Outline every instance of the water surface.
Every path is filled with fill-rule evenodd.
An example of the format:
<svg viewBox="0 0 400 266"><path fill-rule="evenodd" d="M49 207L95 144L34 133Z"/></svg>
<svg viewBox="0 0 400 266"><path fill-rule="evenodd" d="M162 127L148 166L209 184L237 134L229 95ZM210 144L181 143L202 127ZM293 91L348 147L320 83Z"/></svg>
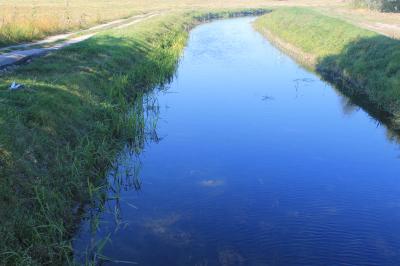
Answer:
<svg viewBox="0 0 400 266"><path fill-rule="evenodd" d="M157 97L159 108L156 142L149 141L140 156L127 152L121 155L117 172L110 172L110 180L116 175L125 177L140 168L140 181L130 186L123 186L119 201L110 201L106 206L115 212L103 212L95 239L99 240L110 234L110 240L100 252L112 260L104 265L116 265L124 261L153 266L162 265L375 265L400 264L400 169L398 144L386 129L313 73L308 72L274 47L251 27L252 17L214 22L197 27L192 31L175 79L166 92L160 92ZM76 250L82 250L92 239L85 221L75 243Z"/></svg>

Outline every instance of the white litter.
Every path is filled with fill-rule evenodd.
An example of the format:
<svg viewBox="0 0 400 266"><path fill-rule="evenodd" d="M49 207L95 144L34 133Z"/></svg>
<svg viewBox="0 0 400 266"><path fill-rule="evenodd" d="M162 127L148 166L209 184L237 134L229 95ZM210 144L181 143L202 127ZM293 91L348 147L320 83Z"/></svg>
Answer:
<svg viewBox="0 0 400 266"><path fill-rule="evenodd" d="M14 81L9 88L9 90L16 90L20 89L24 87L22 84L19 84Z"/></svg>

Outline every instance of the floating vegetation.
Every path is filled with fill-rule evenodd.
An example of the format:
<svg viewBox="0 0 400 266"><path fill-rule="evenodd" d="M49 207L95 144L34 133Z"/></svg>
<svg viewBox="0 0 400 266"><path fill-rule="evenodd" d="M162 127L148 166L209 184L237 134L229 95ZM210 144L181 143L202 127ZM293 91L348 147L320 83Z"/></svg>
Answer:
<svg viewBox="0 0 400 266"><path fill-rule="evenodd" d="M175 224L180 220L181 220L181 215L173 213L162 218L154 219L149 219L147 220L143 223L144 227L152 231L153 233L158 234L163 234L170 230L170 227Z"/></svg>
<svg viewBox="0 0 400 266"><path fill-rule="evenodd" d="M315 82L315 80L310 78L300 78L292 80L297 83L300 82L308 83Z"/></svg>
<svg viewBox="0 0 400 266"><path fill-rule="evenodd" d="M204 180L200 182L200 185L204 187L215 187L220 186L224 184L224 181L220 179L207 179L209 180Z"/></svg>
<svg viewBox="0 0 400 266"><path fill-rule="evenodd" d="M262 100L265 101L269 100L273 100L275 99L271 96L266 95L262 97Z"/></svg>
<svg viewBox="0 0 400 266"><path fill-rule="evenodd" d="M231 249L224 249L218 252L219 263L223 266L238 265L245 265L245 260L241 254Z"/></svg>
<svg viewBox="0 0 400 266"><path fill-rule="evenodd" d="M146 230L147 230L157 237L167 242L172 245L178 246L187 245L192 241L192 235L189 233L179 229L174 226L183 218L180 214L173 213L161 218L153 219L149 219L145 220L142 224Z"/></svg>

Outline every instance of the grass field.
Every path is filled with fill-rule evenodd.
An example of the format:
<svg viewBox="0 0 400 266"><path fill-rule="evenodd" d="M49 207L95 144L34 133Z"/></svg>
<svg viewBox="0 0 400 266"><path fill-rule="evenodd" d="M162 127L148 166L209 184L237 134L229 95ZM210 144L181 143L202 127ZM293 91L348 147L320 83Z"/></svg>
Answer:
<svg viewBox="0 0 400 266"><path fill-rule="evenodd" d="M90 1L78 0L34 0L30 1L22 0L12 0L10 1L0 1L0 47L18 43L41 39L47 36L68 31L74 31L85 28L104 22L131 16L135 14L157 11L173 11L193 9L201 9L242 8L252 8L282 6L303 6L314 7L324 11L328 15L345 19L359 26L369 28L391 36L400 37L400 17L392 14L387 14L366 10L354 10L349 1L307 0L289 0L285 1L273 0L251 0L247 1L237 0L220 1L202 0L156 0L152 1L142 0L94 0Z"/></svg>
<svg viewBox="0 0 400 266"><path fill-rule="evenodd" d="M339 85L343 92L348 95L364 95L373 106L392 115L394 126L399 130L400 104L400 41L383 36L371 31L360 28L339 19L326 16L316 11L303 8L281 8L258 19L255 25L258 30L266 35L273 41L297 58L303 63L313 68L325 78Z"/></svg>
<svg viewBox="0 0 400 266"><path fill-rule="evenodd" d="M100 0L94 1L70 0L62 1L35 0L31 1L15 0L13 1L2 1L0 4L0 46L5 45L40 39L52 34L64 32L68 30L75 30L84 28L107 21L130 16L139 13L143 10L143 4L136 0L136 4L131 4L135 1L104 1Z"/></svg>

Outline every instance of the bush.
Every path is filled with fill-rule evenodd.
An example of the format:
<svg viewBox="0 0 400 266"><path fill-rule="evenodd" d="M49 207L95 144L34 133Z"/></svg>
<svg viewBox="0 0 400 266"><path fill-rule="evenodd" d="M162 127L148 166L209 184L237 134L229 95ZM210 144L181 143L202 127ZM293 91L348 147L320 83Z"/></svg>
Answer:
<svg viewBox="0 0 400 266"><path fill-rule="evenodd" d="M368 7L369 9L378 10L382 12L400 12L400 0L354 0L355 5L357 6Z"/></svg>

